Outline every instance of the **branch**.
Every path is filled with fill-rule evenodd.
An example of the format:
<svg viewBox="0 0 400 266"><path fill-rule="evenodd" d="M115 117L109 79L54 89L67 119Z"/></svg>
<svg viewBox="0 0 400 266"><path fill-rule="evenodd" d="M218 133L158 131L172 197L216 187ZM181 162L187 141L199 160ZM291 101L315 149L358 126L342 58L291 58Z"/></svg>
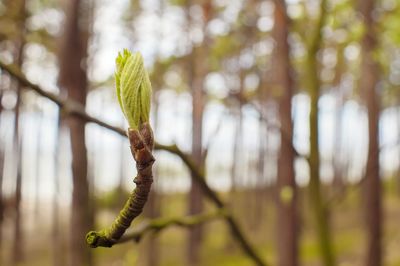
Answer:
<svg viewBox="0 0 400 266"><path fill-rule="evenodd" d="M308 155L302 153L297 150L294 145L292 139L289 135L287 131L280 126L279 124L273 123L270 122L264 113L262 109L257 103L252 101L248 98L242 95L239 99L237 95L233 96L244 102L251 105L258 113L263 121L264 121L267 127L272 129L275 130L279 131L282 141L287 142L292 150L296 157L303 158L307 160L308 160Z"/></svg>
<svg viewBox="0 0 400 266"><path fill-rule="evenodd" d="M222 125L222 123L224 119L221 119L224 117L222 116L219 120L217 125L210 136L211 136L202 152L202 156L201 158L204 163L208 155L209 150L215 140L218 133L219 132Z"/></svg>
<svg viewBox="0 0 400 266"><path fill-rule="evenodd" d="M118 127L113 126L86 113L82 105L72 100L67 99L46 91L37 85L30 82L22 73L19 69L14 66L8 65L4 63L0 60L0 68L7 72L16 79L24 86L29 88L35 91L42 96L47 98L56 103L63 111L66 114L74 115L82 119L87 122L91 122L120 134L122 136L126 137L124 130ZM218 195L210 188L206 182L204 169L196 166L191 157L178 148L176 145L166 145L155 143L154 149L159 150L164 150L176 155L181 158L188 168L190 170L193 180L198 183L206 197L207 197L220 209L225 208L225 205ZM244 235L235 219L231 215L227 215L225 219L233 235L239 243L245 253L259 266L265 266L267 265L256 252L250 244Z"/></svg>
<svg viewBox="0 0 400 266"><path fill-rule="evenodd" d="M297 150L294 145L292 139L289 135L287 131L278 124L270 122L262 110L263 109L254 102L250 101L246 102L248 103L258 112L261 117L261 118L265 123L268 128L279 131L281 138L283 142L287 142L292 150L296 157L303 158L307 160L308 160L308 155L302 153Z"/></svg>
<svg viewBox="0 0 400 266"><path fill-rule="evenodd" d="M106 128L126 137L125 130L118 127L113 126L94 117L86 113L85 109L81 104L77 102L66 98L45 90L29 81L20 70L16 65L10 65L6 64L0 60L0 68L4 70L20 82L21 85L27 87L36 92L43 97L47 98L55 103L61 108L63 113L70 115L74 115L86 121L87 122L91 122L97 124L102 127Z"/></svg>
<svg viewBox="0 0 400 266"><path fill-rule="evenodd" d="M93 231L89 232L86 237L86 241L90 247L95 248L100 246L105 247L111 247L116 243L117 243L135 218L141 213L148 197L153 180L152 175L152 166L155 160L151 152L154 144L154 138L151 128L147 122L141 127L140 131L131 129L128 130L129 141L130 141L132 154L136 162L137 176L134 180L136 187L128 199L118 216L110 227L97 232Z"/></svg>
<svg viewBox="0 0 400 266"><path fill-rule="evenodd" d="M162 218L150 220L137 227L137 229L123 236L116 244L125 243L131 241L139 242L145 234L152 232L157 233L172 226L176 226L189 228L199 224L209 222L216 219L225 217L228 213L223 209L216 210L218 211L208 213L188 216L183 217L167 218Z"/></svg>

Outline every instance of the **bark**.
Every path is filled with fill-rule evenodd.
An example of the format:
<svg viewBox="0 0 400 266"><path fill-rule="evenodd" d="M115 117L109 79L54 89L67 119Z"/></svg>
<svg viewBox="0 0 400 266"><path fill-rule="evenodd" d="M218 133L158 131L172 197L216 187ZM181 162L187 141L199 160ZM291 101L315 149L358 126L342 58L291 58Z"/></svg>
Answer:
<svg viewBox="0 0 400 266"><path fill-rule="evenodd" d="M89 246L93 248L100 247L111 247L116 244L129 227L131 223L143 210L144 206L147 201L153 179L152 170L152 166L155 160L152 154L152 152L154 145L154 139L151 127L146 123L141 126L140 131L131 129L128 129L128 136L130 143L131 152L134 159L136 161L137 175L134 180L136 187L131 194L117 217L109 228L96 232L97 231L92 231L87 234L86 239Z"/></svg>
<svg viewBox="0 0 400 266"><path fill-rule="evenodd" d="M147 266L155 266L161 264L159 263L160 259L159 258L160 254L159 247L156 234L149 234L147 238L147 242L145 244L145 249L146 255L145 262ZM145 208L146 216L150 219L155 219L159 217L160 215L160 202L158 193L153 189L150 193L148 201L146 205L146 210Z"/></svg>
<svg viewBox="0 0 400 266"><path fill-rule="evenodd" d="M293 129L292 116L292 107L291 103L293 92L293 83L291 75L290 50L288 41L289 21L286 11L286 3L282 0L275 0L274 16L275 20L274 29L274 33L276 44L274 71L275 70L276 83L279 93L279 114L281 127L281 131L285 132L287 138L281 137L281 140L278 163L277 198L278 250L278 265L283 266L294 266L298 265L298 244L297 215L297 191L295 179L294 164L295 155L292 148Z"/></svg>
<svg viewBox="0 0 400 266"><path fill-rule="evenodd" d="M318 102L320 94L320 81L318 76L319 70L317 55L322 43L322 32L326 17L326 0L322 0L320 10L320 14L317 25L308 48L308 52L306 60L308 74L310 101L310 113L309 117L310 133L310 149L309 162L310 170L309 195L316 226L317 235L319 240L319 246L324 266L331 266L335 265L334 253L332 243L332 238L329 226L329 215L327 206L324 201L321 190L320 175L320 157L319 153L318 118Z"/></svg>
<svg viewBox="0 0 400 266"><path fill-rule="evenodd" d="M14 137L13 141L14 145L14 149L16 160L16 177L15 200L15 217L14 238L12 256L12 261L13 265L19 265L23 260L23 246L22 225L21 200L22 196L21 192L22 186L22 176L21 165L22 155L20 132L19 124L21 101L21 85L18 80L16 84L17 95L17 99L15 107L14 133ZM18 38L16 42L17 52L16 50L15 62L18 67L21 67L23 62L23 53L25 42L24 43L26 10L25 9L25 0L22 0L17 3L17 8L21 16L18 21L19 25L19 31Z"/></svg>
<svg viewBox="0 0 400 266"><path fill-rule="evenodd" d="M22 218L21 206L22 192L21 194L22 182L21 163L22 145L21 140L17 137L14 138L17 140L14 140L16 156L17 158L16 162L17 172L16 180L15 197L15 220L14 235L14 239L12 255L12 261L13 265L19 265L23 261L24 251L23 245ZM16 114L15 123L17 125L19 121L17 112ZM18 130L18 126L15 126L15 132L17 132L16 136L19 136Z"/></svg>
<svg viewBox="0 0 400 266"><path fill-rule="evenodd" d="M87 231L92 227L91 222L92 221L90 208L89 191L89 186L87 172L87 152L85 138L85 125L84 121L72 116L67 119L70 132L70 137L72 156L72 179L73 186L71 212L71 229L69 242L70 258L69 263L74 266L85 265L92 265L90 249L85 245L84 237ZM83 9L84 0L73 0L71 1L66 1L66 16L64 26L63 40L61 44L59 56L60 71L59 76L59 83L61 87L67 91L69 97L85 106L87 89L86 65L88 33L88 23L83 18Z"/></svg>
<svg viewBox="0 0 400 266"><path fill-rule="evenodd" d="M199 214L191 216L178 217L172 218L163 218L151 219L142 223L137 229L123 236L117 244L125 243L129 241L133 241L138 242L146 235L152 233L159 233L164 230L172 226L176 226L189 228L198 224L212 221L216 219L225 217L226 213L225 209L220 209L214 212Z"/></svg>
<svg viewBox="0 0 400 266"><path fill-rule="evenodd" d="M243 81L244 71L240 69L239 77L240 75L240 84L239 93L237 96L238 105L234 107L234 110L233 110L236 122L235 124L233 144L233 152L231 168L230 170L231 186L229 193L229 205L232 209L232 214L238 217L239 213L243 210L243 206L239 206L240 201L239 198L240 198L239 183L240 173L244 173L241 170L243 166L241 158L242 158L242 125L243 117L242 108L243 102L242 98L243 86ZM228 236L226 243L226 248L227 252L231 252L236 244L232 240L232 236ZM236 206L236 209L231 207ZM249 207L245 209L248 211Z"/></svg>
<svg viewBox="0 0 400 266"><path fill-rule="evenodd" d="M398 136L397 142L397 146L400 147L400 101L399 99L397 106L396 119L397 117L397 132L399 133ZM400 164L398 165L397 174L397 192L400 196ZM400 159L400 149L398 155ZM1 182L0 184L1 186Z"/></svg>
<svg viewBox="0 0 400 266"><path fill-rule="evenodd" d="M59 183L60 171L59 157L60 153L61 137L62 125L60 109L59 111L57 125L55 134L56 136L56 144L54 148L54 155L53 159L54 159L53 163L54 167L53 173L54 179L54 188L52 200L52 239L51 243L52 253L52 262L53 266L61 266L65 265L63 257L62 249L63 249L60 229L59 214L59 207L58 198L60 187Z"/></svg>
<svg viewBox="0 0 400 266"><path fill-rule="evenodd" d="M205 165L202 156L203 151L202 146L203 113L204 108L203 77L195 68L194 73L192 89L192 109L193 107L192 116L192 157L195 164L204 169ZM191 228L189 232L188 255L188 265L199 265L199 252L201 247L202 233L202 225L200 224ZM189 208L188 215L194 215L203 212L203 198L201 190L198 184L192 182L189 197ZM195 55L192 56L195 58L202 58ZM203 48L195 48L199 50ZM194 54L198 54L195 50Z"/></svg>
<svg viewBox="0 0 400 266"><path fill-rule="evenodd" d="M35 183L35 190L34 211L34 216L35 222L39 222L39 217L40 195L40 189L41 161L41 146L42 130L42 126L43 114L42 110L39 110L37 127L38 127L37 131L36 140L36 147L35 145L36 156Z"/></svg>
<svg viewBox="0 0 400 266"><path fill-rule="evenodd" d="M191 84L192 98L192 157L195 164L204 171L205 165L203 155L202 142L203 116L205 97L203 88L205 76L207 72L207 43L208 39L206 36L205 39L200 47L193 47L191 58L190 56L189 76ZM200 260L199 256L202 238L202 225L200 224L190 229L189 234L188 253L188 265L198 265ZM192 182L189 199L189 206L188 215L194 215L203 212L203 197L201 187L196 182ZM211 1L207 0L202 4L204 26L207 25L210 17Z"/></svg>
<svg viewBox="0 0 400 266"><path fill-rule="evenodd" d="M243 103L244 79L244 70L240 69L239 72L240 81L238 94L236 95L237 103L233 110L236 122L235 124L233 144L233 158L231 168L231 186L229 194L229 202L230 206L239 206L240 202L239 198L240 198L239 188L240 184L240 179L241 173L243 176L243 168L245 165L244 160L242 160L243 153L242 152L242 135L243 115L242 111ZM242 205L238 208L233 209L233 213L237 215L239 210L243 210ZM231 249L232 241L228 240L228 245L227 247ZM249 208L246 208L246 211L249 211ZM239 61L236 62L239 64Z"/></svg>
<svg viewBox="0 0 400 266"><path fill-rule="evenodd" d="M344 98L345 94L341 85L341 80L345 66L344 49L344 45L339 45L337 53L337 62L336 66L335 77L332 85L336 87L336 94L335 121L335 134L333 146L334 147L334 151L332 155L332 166L334 171L333 182L334 189L339 191L340 193L344 192L345 187L344 172L345 167L342 163L343 160L340 160L343 153L342 136L343 109L344 105Z"/></svg>
<svg viewBox="0 0 400 266"><path fill-rule="evenodd" d="M145 247L146 253L146 260L147 266L156 266L160 264L160 252L156 234L149 234ZM151 219L155 219L160 216L161 208L161 201L162 203L161 197L155 188L149 192L150 193L148 201L146 205L145 212L146 217ZM152 107L154 111L154 129L156 133L158 129L158 121L159 101L156 94L154 98L154 103ZM157 176L157 168L153 167L153 171L155 176Z"/></svg>
<svg viewBox="0 0 400 266"><path fill-rule="evenodd" d="M119 193L117 202L123 202L124 200L124 194L125 188L124 190L125 172L124 167L126 162L124 154L125 140L126 139L122 138L120 139L119 148L120 159L119 168L119 181L117 189L118 194ZM93 157L92 167L94 168L95 161L95 157L93 153L92 159Z"/></svg>
<svg viewBox="0 0 400 266"><path fill-rule="evenodd" d="M343 108L343 100L341 95L337 95L338 99L337 100L335 114L335 126L334 149L334 153L332 156L332 164L334 172L333 180L333 184L334 188L342 192L344 188L344 170L340 160L339 159L341 154L343 154L342 149L342 134Z"/></svg>
<svg viewBox="0 0 400 266"><path fill-rule="evenodd" d="M4 214L4 208L3 189L3 182L4 156L4 150L3 141L1 141L0 144L0 250L2 247L3 226ZM0 74L0 123L0 127L2 123L1 118L1 116L3 109L2 102L3 92L4 86L3 88L4 77L4 73Z"/></svg>
<svg viewBox="0 0 400 266"><path fill-rule="evenodd" d="M236 119L236 124L234 137L233 158L232 164L231 167L231 189L230 194L231 200L231 204L234 205L235 195L239 181L239 173L241 168L240 159L241 155L242 133L242 103L240 99L239 100L239 104L235 114L237 121ZM243 86L241 86L241 92Z"/></svg>
<svg viewBox="0 0 400 266"><path fill-rule="evenodd" d="M373 16L375 1L371 0L360 2L360 10L363 17L365 28L365 33L361 42L362 53L361 74L360 86L364 94L364 98L368 111L368 124L369 142L364 187L365 214L367 229L367 249L365 266L378 266L382 265L382 207L381 196L382 192L379 171L379 130L380 96L377 91L377 87L379 71L379 67L377 63L374 59L374 53L377 47L377 34L375 28L375 24Z"/></svg>
<svg viewBox="0 0 400 266"><path fill-rule="evenodd" d="M255 213L253 225L255 228L254 232L259 232L263 223L263 218L265 214L264 212L265 208L265 193L266 189L265 170L266 142L267 135L265 131L265 125L263 121L262 116L260 116L259 121L259 126L258 130L259 134L259 143L256 167L257 168L258 184L256 189L255 202Z"/></svg>

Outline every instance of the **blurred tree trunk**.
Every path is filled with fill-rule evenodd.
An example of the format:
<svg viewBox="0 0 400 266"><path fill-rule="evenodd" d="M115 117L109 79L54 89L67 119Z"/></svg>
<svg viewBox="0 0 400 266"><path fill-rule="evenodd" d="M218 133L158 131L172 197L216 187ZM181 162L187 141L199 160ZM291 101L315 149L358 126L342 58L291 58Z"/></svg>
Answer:
<svg viewBox="0 0 400 266"><path fill-rule="evenodd" d="M242 201L240 200L245 192L242 188L241 192L238 188L239 188L239 181L240 173L243 173L243 168L245 164L243 159L242 144L242 131L243 115L242 111L243 101L243 87L244 83L243 78L244 74L244 70L240 69L238 74L240 78L239 91L235 96L235 98L238 102L236 103L238 104L233 106L233 114L235 118L235 125L234 132L232 162L230 170L231 186L229 193L229 205L231 209L232 214L239 217L241 212L246 211L246 217L249 208L245 209L241 206L239 206ZM226 246L227 252L231 252L234 249L235 245L234 237L230 234L227 239ZM239 60L237 60L237 64L239 64ZM247 225L251 224L249 222Z"/></svg>
<svg viewBox="0 0 400 266"><path fill-rule="evenodd" d="M91 265L91 253L84 240L87 232L92 226L92 213L90 209L89 188L87 164L87 152L85 140L85 123L77 117L69 116L67 121L70 131L70 136L72 156L72 167L73 185L71 215L71 227L69 244L70 252L70 265L76 266L83 265ZM59 79L60 86L67 91L69 97L85 106L86 100L87 86L86 65L88 34L88 23L86 15L88 5L84 5L86 1L82 0L65 1L66 7L63 38L60 48L59 59L60 68Z"/></svg>
<svg viewBox="0 0 400 266"><path fill-rule="evenodd" d="M23 243L22 218L21 206L22 192L21 194L22 186L22 144L19 132L19 111L15 111L14 139L14 149L16 161L16 176L15 199L15 211L14 234L14 239L12 255L12 261L13 265L19 265L23 261L24 251ZM16 110L20 108L20 100L17 100Z"/></svg>
<svg viewBox="0 0 400 266"><path fill-rule="evenodd" d="M209 0L202 2L204 40L200 46L193 46L192 54L189 60L189 76L192 94L192 158L201 171L205 171L205 162L203 156L202 140L203 120L203 114L205 102L204 87L204 80L208 70L207 63L208 54L207 51L208 45L207 43L208 39L205 29L210 17L212 2ZM188 265L199 265L201 244L202 240L202 225L197 225L189 229L188 258ZM197 214L203 211L203 195L200 187L197 183L192 182L189 201L189 215ZM188 14L189 18L189 28L191 24L190 14Z"/></svg>
<svg viewBox="0 0 400 266"><path fill-rule="evenodd" d="M238 97L239 104L238 105L237 110L234 110L236 119L236 122L234 136L233 159L231 167L231 189L230 193L231 201L230 199L232 205L235 205L234 201L236 197L235 193L237 192L237 188L239 181L239 174L243 166L240 162L241 162L242 148L242 119L243 121L242 106L243 105L242 96L243 90L242 69L240 75L241 76L240 89Z"/></svg>
<svg viewBox="0 0 400 266"><path fill-rule="evenodd" d="M258 134L259 134L258 146L257 165L257 176L258 176L255 199L255 213L253 225L255 228L254 232L259 232L262 228L263 223L264 211L266 207L265 200L265 192L266 188L265 177L265 171L266 141L267 135L265 131L266 126L265 125L262 115L260 115L259 120Z"/></svg>
<svg viewBox="0 0 400 266"><path fill-rule="evenodd" d="M125 191L126 191L124 187L125 179L126 176L124 167L126 162L124 151L124 150L127 144L126 141L127 140L123 137L120 138L119 151L120 156L119 165L119 180L117 189L118 195L118 203L119 203L123 204L125 199ZM124 126L124 120L121 125L122 129ZM94 162L95 161L95 156L94 155L92 156ZM93 161L92 166L93 167L94 167L94 163Z"/></svg>
<svg viewBox="0 0 400 266"><path fill-rule="evenodd" d="M400 132L400 100L399 98L398 103L396 109L397 107L397 113L396 111L397 117L397 132ZM400 164L398 165L397 174L397 191L400 196ZM400 147L400 133L398 134L397 143L397 147ZM398 155L400 159L400 152ZM1 182L0 184L1 186Z"/></svg>
<svg viewBox="0 0 400 266"><path fill-rule="evenodd" d="M151 219L160 217L161 213L161 201L162 203L161 194L157 190L157 183L159 171L157 164L153 166L153 173L155 177L154 179L155 181L149 195L144 211L145 216ZM161 260L160 255L160 251L157 234L152 233L148 235L144 244L145 248L145 258L147 266L155 266L159 265ZM154 135L158 135L159 125L159 111L160 107L159 90L162 88L164 81L158 77L152 79L153 91L153 103L152 107L154 111L153 126ZM165 9L164 4L164 0L158 0L159 6L158 15L162 17ZM163 29L161 28L158 33L159 34L158 38L163 38ZM156 73L161 74L164 72L160 71L162 73ZM158 76L163 76L161 75L155 75Z"/></svg>
<svg viewBox="0 0 400 266"><path fill-rule="evenodd" d="M15 199L15 210L14 237L12 261L13 265L19 265L23 260L23 248L21 203L22 175L21 163L22 157L21 150L21 138L19 125L21 102L21 86L19 82L16 82L17 98L15 108L14 133L13 139L16 167L16 176ZM19 32L16 42L17 52L16 50L15 61L16 65L21 68L23 61L23 54L25 43L25 30L26 8L26 4L25 0L21 0L12 4L16 4L16 8L18 16L17 20Z"/></svg>
<svg viewBox="0 0 400 266"><path fill-rule="evenodd" d="M204 80L203 73L203 68L204 64L200 63L207 58L203 52L203 47L194 48L191 63L192 68L191 71L193 72L191 80L192 85L192 157L196 165L203 171L205 170L205 163L203 159L202 138L203 121L204 99L203 84ZM197 225L189 229L188 261L188 265L199 265L199 254L201 246L202 234L202 225ZM189 198L189 214L191 215L200 213L203 209L203 198L200 186L196 183L192 181Z"/></svg>
<svg viewBox="0 0 400 266"><path fill-rule="evenodd" d="M3 140L1 140L0 143L0 250L2 250L2 242L3 230L4 210L3 187L3 180L4 160L4 150L5 144ZM4 86L3 85L4 79L4 75L2 72L0 75L0 127L2 123L1 118L1 116L3 111L3 107L2 102ZM1 263L1 257L0 259L0 265Z"/></svg>
<svg viewBox="0 0 400 266"><path fill-rule="evenodd" d="M34 210L34 219L36 223L40 222L39 216L40 196L40 190L41 162L41 150L42 128L43 112L40 108L40 106L38 106L39 110L38 115L37 129L35 152L36 151L35 161L36 159L35 184L35 189Z"/></svg>
<svg viewBox="0 0 400 266"><path fill-rule="evenodd" d="M62 238L60 230L59 213L59 206L58 197L60 190L60 165L59 161L60 155L62 151L60 150L62 126L61 113L58 109L58 114L57 125L55 134L56 144L54 148L53 165L54 165L53 172L54 184L54 188L52 200L52 240L51 244L53 260L53 266L61 266L65 265L65 256L63 252Z"/></svg>
<svg viewBox="0 0 400 266"><path fill-rule="evenodd" d="M239 90L236 95L237 105L233 107L234 116L236 121L235 126L233 145L233 158L231 168L231 188L229 194L230 199L229 200L231 206L235 206L239 203L240 193L238 190L239 180L242 172L243 174L244 161L242 157L243 156L242 145L242 135L243 115L242 110L244 99L244 70L240 69L238 74L240 82L239 86ZM239 212L240 207L235 210ZM228 242L232 244L232 240ZM238 59L237 64L240 63Z"/></svg>
<svg viewBox="0 0 400 266"><path fill-rule="evenodd" d="M342 145L342 132L343 110L344 107L343 102L343 98L340 91L338 92L336 101L335 120L335 134L333 146L334 148L332 158L333 174L334 172L333 179L333 184L334 188L340 192L344 192L345 187L344 186L344 167L342 164L341 155L343 154Z"/></svg>
<svg viewBox="0 0 400 266"><path fill-rule="evenodd" d="M379 131L380 95L377 90L377 85L379 77L379 68L378 64L375 60L374 56L377 46L377 36L376 27L373 14L374 10L375 1L371 0L366 0L359 3L362 16L364 21L365 33L361 42L362 55L360 88L363 92L368 111L368 124L369 142L364 187L364 194L367 228L367 255L365 263L366 266L378 266L382 265L382 250L381 246L382 236L382 217L381 188L379 162Z"/></svg>
<svg viewBox="0 0 400 266"><path fill-rule="evenodd" d="M279 113L281 128L281 140L278 164L277 193L277 220L278 227L277 231L278 247L278 265L283 266L294 266L298 265L298 240L297 219L297 191L295 179L294 164L295 155L292 146L293 131L292 114L292 107L291 102L293 94L293 81L291 76L290 47L288 41L288 35L290 22L286 12L286 5L284 0L275 0L274 19L274 36L276 43L274 70L275 70L276 83L279 94Z"/></svg>
<svg viewBox="0 0 400 266"><path fill-rule="evenodd" d="M157 234L150 233L146 238L145 244L146 256L145 261L147 266L155 266L159 265L160 257L159 247L157 239ZM149 197L144 210L144 215L149 218L152 219L160 217L161 207L161 203L160 196L156 189L156 184L154 184L150 192ZM159 106L159 102L158 97L154 94L154 104L152 105L154 112L154 125L153 129L155 134L157 133L158 129ZM158 174L157 167L156 164L153 168L153 172L156 180L157 180ZM157 181L154 182L157 183Z"/></svg>
<svg viewBox="0 0 400 266"><path fill-rule="evenodd" d="M317 55L322 43L322 32L326 17L326 0L322 0L320 4L320 13L319 18L308 48L306 61L308 74L308 85L310 96L310 113L309 117L310 131L310 151L309 160L310 170L309 195L313 213L314 213L316 225L316 229L319 240L319 245L323 262L325 266L331 266L335 265L335 261L331 234L329 226L329 216L328 209L321 192L320 171L319 137L318 132L319 123L318 118L318 104L320 93L319 67L318 62Z"/></svg>
<svg viewBox="0 0 400 266"><path fill-rule="evenodd" d="M335 190L339 191L341 195L344 191L345 187L344 185L345 181L344 168L343 159L342 130L344 102L344 94L343 87L341 84L343 73L345 68L344 45L339 45L337 53L337 62L335 68L335 75L334 80L332 86L336 87L336 95L335 120L335 128L333 144L334 150L332 156L332 165L334 174L333 179L333 185Z"/></svg>
<svg viewBox="0 0 400 266"><path fill-rule="evenodd" d="M144 242L146 254L145 262L144 264L148 266L155 266L159 265L159 255L160 257L159 247L157 239L157 234L151 233L146 236L146 238ZM155 218L160 217L160 200L159 196L157 192L153 187L149 196L146 206L144 215L150 219L154 219Z"/></svg>

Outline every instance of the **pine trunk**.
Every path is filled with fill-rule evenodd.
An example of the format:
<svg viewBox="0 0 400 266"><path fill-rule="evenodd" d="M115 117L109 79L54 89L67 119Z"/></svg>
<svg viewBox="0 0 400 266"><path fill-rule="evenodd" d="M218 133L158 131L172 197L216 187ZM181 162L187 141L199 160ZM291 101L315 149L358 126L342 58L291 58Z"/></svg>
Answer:
<svg viewBox="0 0 400 266"><path fill-rule="evenodd" d="M23 247L22 224L21 202L22 196L21 189L22 191L22 159L21 134L19 125L21 101L21 84L17 81L16 85L17 95L17 99L15 107L14 134L14 150L16 166L16 176L15 199L15 210L14 237L12 261L14 266L21 263L23 259ZM25 7L25 0L20 0L18 3L18 11L21 15L18 26L19 32L18 38L16 42L17 49L15 59L15 63L21 68L23 61L23 54L25 43L24 39L25 37L25 20L26 16Z"/></svg>
<svg viewBox="0 0 400 266"><path fill-rule="evenodd" d="M274 29L274 35L276 43L275 60L275 71L276 83L279 94L279 111L281 136L281 140L278 163L277 196L277 200L278 248L278 266L298 266L298 240L297 219L297 192L294 169L294 161L295 155L292 146L293 130L292 115L292 107L291 102L293 93L291 72L290 53L290 49L288 41L289 20L287 16L285 2L282 0L277 0L274 13L275 20Z"/></svg>
<svg viewBox="0 0 400 266"><path fill-rule="evenodd" d="M310 133L310 149L309 162L310 170L309 193L310 200L315 222L316 230L319 242L319 247L322 257L323 265L327 266L331 266L335 265L335 260L329 222L329 214L327 206L321 190L320 173L320 159L318 127L319 127L318 114L318 103L320 95L319 65L318 64L317 54L322 45L322 32L326 17L326 0L322 0L320 8L320 16L317 22L317 26L314 32L314 35L308 49L306 61L307 65L310 100L310 113L309 117Z"/></svg>
<svg viewBox="0 0 400 266"><path fill-rule="evenodd" d="M204 101L203 84L203 77L197 68L201 66L197 65L194 70L192 92L192 157L196 165L204 171L204 162L202 156L203 149L202 148L202 137ZM197 225L189 230L189 239L188 262L190 266L199 265L199 255L201 246L202 234L202 225ZM196 183L192 181L189 200L189 215L193 215L202 212L203 208L203 198L200 186ZM196 61L196 58L202 58L197 55L196 50L202 50L202 46L194 51L193 61Z"/></svg>
<svg viewBox="0 0 400 266"><path fill-rule="evenodd" d="M203 115L205 99L204 90L204 81L207 71L207 58L208 40L204 26L203 28L205 35L202 45L198 47L193 47L192 55L189 61L189 77L191 85L192 99L192 158L201 171L205 171L205 164L203 156L202 140L203 120ZM188 265L192 266L200 264L200 252L203 232L202 225L196 225L191 228L189 232L188 255ZM203 195L200 187L196 182L192 182L189 201L189 215L197 214L203 211ZM207 25L210 18L211 5L211 1L207 0L202 5L203 17L204 25ZM189 22L191 21L190 14L188 14Z"/></svg>
<svg viewBox="0 0 400 266"><path fill-rule="evenodd" d="M145 257L146 264L144 265L151 266L156 266L160 264L160 251L158 242L156 234L150 234L146 237L145 248ZM144 210L144 214L147 218L152 219L160 217L161 207L161 201L160 196L156 188L153 183L153 188L150 192L149 197ZM153 106L152 107L154 111L154 125L153 129L155 135L158 131L159 103L157 97L155 97ZM153 165L153 171L155 177L158 173L157 171L157 167Z"/></svg>
<svg viewBox="0 0 400 266"><path fill-rule="evenodd" d="M86 233L92 228L92 213L90 209L89 188L87 162L87 153L85 139L85 123L81 119L72 116L67 119L70 132L70 137L72 156L72 169L73 185L71 215L71 228L69 242L70 256L69 265L76 266L82 265L83 266L91 265L91 254L89 248L84 241ZM86 101L87 86L86 67L85 63L87 55L88 28L88 23L82 14L84 13L83 0L72 0L66 2L66 13L64 33L59 57L60 65L59 83L61 87L67 91L69 98L81 103L84 107Z"/></svg>
<svg viewBox="0 0 400 266"><path fill-rule="evenodd" d="M0 250L2 250L2 243L3 229L4 209L3 188L3 179L4 159L4 150L3 141L1 141L0 144ZM3 110L2 102L3 92L3 83L2 85L4 75L0 73L0 127L2 123L1 119L1 115ZM0 262L1 264L1 260L0 258Z"/></svg>
<svg viewBox="0 0 400 266"><path fill-rule="evenodd" d="M52 266L65 266L65 259L64 255L62 251L63 247L62 242L62 233L60 229L59 208L58 195L60 191L60 163L59 165L60 152L62 152L60 149L61 141L62 123L61 119L60 110L59 111L57 125L55 134L56 144L54 148L54 155L53 160L54 170L53 168L54 178L52 204L52 238L53 240L51 244L52 252Z"/></svg>
<svg viewBox="0 0 400 266"><path fill-rule="evenodd" d="M377 91L377 87L379 71L379 67L374 58L374 53L377 47L377 43L375 27L373 16L375 0L365 0L361 5L361 13L363 16L365 28L365 33L361 43L362 51L361 82L360 81L361 90L364 92L366 105L368 110L368 126L369 142L364 187L365 216L367 224L367 253L365 264L367 266L378 266L382 265L382 249L381 245L382 239L382 216L381 189L379 161L379 130L380 96Z"/></svg>

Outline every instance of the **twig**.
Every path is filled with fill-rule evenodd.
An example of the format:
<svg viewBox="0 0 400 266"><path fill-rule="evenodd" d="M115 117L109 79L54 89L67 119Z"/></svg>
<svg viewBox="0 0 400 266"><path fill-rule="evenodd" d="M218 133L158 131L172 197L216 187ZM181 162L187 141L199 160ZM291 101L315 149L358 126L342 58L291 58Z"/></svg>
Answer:
<svg viewBox="0 0 400 266"><path fill-rule="evenodd" d="M273 130L278 130L281 135L282 141L287 142L292 150L296 157L303 158L307 160L308 160L308 155L302 153L297 150L293 143L293 141L286 130L276 123L272 123L272 122L268 120L261 107L256 104L255 102L248 100L247 99L247 103L248 103L258 112L261 117L261 118L265 123L267 127Z"/></svg>
<svg viewBox="0 0 400 266"><path fill-rule="evenodd" d="M153 180L152 175L152 166L155 160L152 154L154 139L150 124L145 123L140 130L141 131L130 129L128 130L129 142L130 140L132 154L136 162L137 176L134 180L136 184L136 188L135 188L117 217L109 228L98 231L92 231L87 234L86 239L89 246L95 248L100 246L105 247L112 247L122 236L129 227L131 223L142 211L148 197Z"/></svg>
<svg viewBox="0 0 400 266"><path fill-rule="evenodd" d="M59 106L64 114L75 115L88 122L91 122L97 124L102 127L109 129L125 137L126 137L125 131L121 128L113 126L94 117L86 113L85 110L81 104L75 101L67 99L66 97L62 97L51 92L47 91L43 89L39 86L29 81L20 70L14 65L8 65L1 61L0 62L0 68L4 70L20 82L23 86L27 87L36 92L40 95L51 100Z"/></svg>
<svg viewBox="0 0 400 266"><path fill-rule="evenodd" d="M282 141L287 142L290 146L290 147L296 156L296 157L303 158L307 160L308 160L308 155L302 153L298 151L294 145L292 140L287 131L283 128L279 124L270 122L264 113L262 107L244 95L235 93L237 94L230 94L230 97L234 98L243 103L248 104L254 108L257 112L260 117L265 123L268 128L279 131L280 135L281 135Z"/></svg>
<svg viewBox="0 0 400 266"><path fill-rule="evenodd" d="M63 111L66 114L74 115L88 122L92 122L126 137L124 130L118 127L113 126L86 113L82 105L72 100L63 98L53 93L45 91L40 87L30 82L17 67L4 64L0 59L0 68L6 71L12 76L21 82L21 84L35 91L39 94L55 102ZM218 194L211 190L207 183L205 178L204 169L199 169L194 163L191 157L178 148L176 145L163 145L156 142L154 148L157 150L164 150L176 155L181 158L191 172L193 180L199 184L204 193L217 207L221 209L225 208L223 201L219 198ZM233 235L239 243L245 253L259 266L265 266L267 265L256 252L244 235L235 219L231 215L227 215L225 219Z"/></svg>
<svg viewBox="0 0 400 266"><path fill-rule="evenodd" d="M220 209L213 212L202 214L187 216L183 217L165 218L153 219L143 223L137 227L137 229L123 236L116 244L125 243L131 241L139 242L145 234L152 232L157 233L172 226L186 227L187 228L200 224L204 223L209 222L216 219L225 217L227 213L224 209Z"/></svg>
<svg viewBox="0 0 400 266"><path fill-rule="evenodd" d="M217 125L210 136L211 136L202 152L202 158L203 162L205 161L208 155L209 150L215 140L217 135L220 130L223 123L222 123L224 119L223 118L223 114L222 116L219 120Z"/></svg>

